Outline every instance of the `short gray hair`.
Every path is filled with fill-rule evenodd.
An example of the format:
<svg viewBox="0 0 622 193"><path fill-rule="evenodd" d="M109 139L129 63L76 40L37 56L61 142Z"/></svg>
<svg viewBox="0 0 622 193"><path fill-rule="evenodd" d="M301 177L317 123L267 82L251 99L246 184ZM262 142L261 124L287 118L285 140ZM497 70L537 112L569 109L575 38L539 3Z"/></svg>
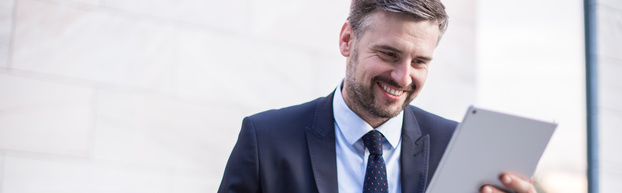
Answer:
<svg viewBox="0 0 622 193"><path fill-rule="evenodd" d="M444 5L438 0L352 0L348 21L352 27L356 37L359 38L363 31L365 31L370 22L367 20L371 14L376 10L380 10L385 11L405 14L417 20L426 21L430 21L438 24L440 32L439 39L446 30L448 23L448 17L445 11Z"/></svg>

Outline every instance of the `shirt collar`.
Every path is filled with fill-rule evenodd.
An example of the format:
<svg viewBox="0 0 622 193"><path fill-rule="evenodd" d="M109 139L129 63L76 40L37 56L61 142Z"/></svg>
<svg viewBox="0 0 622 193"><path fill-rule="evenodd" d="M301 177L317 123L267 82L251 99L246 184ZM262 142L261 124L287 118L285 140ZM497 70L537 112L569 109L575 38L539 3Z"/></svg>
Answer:
<svg viewBox="0 0 622 193"><path fill-rule="evenodd" d="M353 112L346 104L341 92L341 86L338 86L335 92L333 100L333 110L336 123L350 145L352 145L362 138L365 134L374 129L370 125ZM377 128L375 129L382 133L392 147L396 148L395 146L399 141L401 137L401 132L403 120L403 110L398 115L390 119Z"/></svg>

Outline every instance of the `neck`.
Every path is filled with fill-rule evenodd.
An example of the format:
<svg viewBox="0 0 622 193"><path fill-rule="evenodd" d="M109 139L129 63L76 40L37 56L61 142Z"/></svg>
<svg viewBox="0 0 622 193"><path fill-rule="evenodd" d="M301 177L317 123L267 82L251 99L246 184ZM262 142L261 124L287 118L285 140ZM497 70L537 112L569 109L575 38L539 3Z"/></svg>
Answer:
<svg viewBox="0 0 622 193"><path fill-rule="evenodd" d="M377 128L389 120L388 118L366 118L359 113L355 112L360 117L371 126L375 129L376 128Z"/></svg>

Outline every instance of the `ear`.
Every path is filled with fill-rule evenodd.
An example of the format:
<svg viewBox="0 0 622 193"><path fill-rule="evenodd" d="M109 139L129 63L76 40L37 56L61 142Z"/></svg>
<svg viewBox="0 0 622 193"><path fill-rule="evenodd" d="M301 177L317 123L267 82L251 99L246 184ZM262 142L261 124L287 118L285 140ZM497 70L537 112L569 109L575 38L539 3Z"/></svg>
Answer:
<svg viewBox="0 0 622 193"><path fill-rule="evenodd" d="M341 30L341 31L339 39L339 46L341 54L345 57L349 57L351 52L352 45L354 41L353 40L354 36L352 28L349 22L345 22Z"/></svg>

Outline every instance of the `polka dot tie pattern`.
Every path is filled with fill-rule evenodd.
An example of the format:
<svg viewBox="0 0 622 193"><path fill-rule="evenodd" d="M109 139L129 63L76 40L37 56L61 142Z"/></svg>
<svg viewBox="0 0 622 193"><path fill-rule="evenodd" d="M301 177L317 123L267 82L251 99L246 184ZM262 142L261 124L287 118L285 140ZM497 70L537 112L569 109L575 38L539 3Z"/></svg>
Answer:
<svg viewBox="0 0 622 193"><path fill-rule="evenodd" d="M370 154L368 160L364 182L363 193L384 193L388 192L388 186L386 170L386 165L382 156L383 153L382 148L382 142L384 137L379 131L373 130L363 136L363 140L365 147L369 150Z"/></svg>

